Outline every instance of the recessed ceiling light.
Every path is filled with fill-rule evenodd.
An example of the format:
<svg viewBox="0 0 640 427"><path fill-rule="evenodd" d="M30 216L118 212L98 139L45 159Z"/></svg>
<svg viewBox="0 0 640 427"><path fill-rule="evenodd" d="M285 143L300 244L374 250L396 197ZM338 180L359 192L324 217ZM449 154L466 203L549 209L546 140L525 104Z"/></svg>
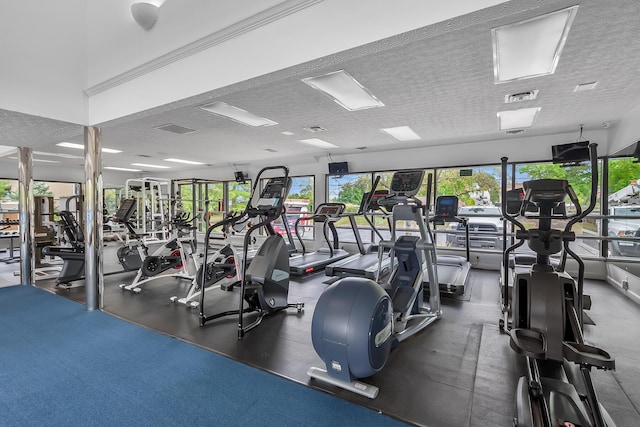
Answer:
<svg viewBox="0 0 640 427"><path fill-rule="evenodd" d="M400 127L384 128L379 130L388 134L397 140L402 142L407 141L411 141L423 139L418 135L408 126L398 126Z"/></svg>
<svg viewBox="0 0 640 427"><path fill-rule="evenodd" d="M493 43L495 83L502 83L517 80L553 74L556 68L572 23L577 11L578 5L523 21L491 29Z"/></svg>
<svg viewBox="0 0 640 427"><path fill-rule="evenodd" d="M595 81L587 83L579 84L575 87L574 92L586 91L595 89L598 83L598 81Z"/></svg>
<svg viewBox="0 0 640 427"><path fill-rule="evenodd" d="M168 158L166 159L162 159L165 161L179 163L194 165L204 165L205 163L195 161L179 159L172 158Z"/></svg>
<svg viewBox="0 0 640 427"><path fill-rule="evenodd" d="M142 170L138 169L127 168L117 167L113 167L107 166L103 168L105 169L114 170L132 172L142 172Z"/></svg>
<svg viewBox="0 0 640 427"><path fill-rule="evenodd" d="M140 163L131 163L131 165L136 166L161 169L166 169L171 168L168 166L156 165Z"/></svg>
<svg viewBox="0 0 640 427"><path fill-rule="evenodd" d="M84 149L84 145L75 143L66 142L62 142L55 145L68 148L80 149ZM114 149L106 148L102 147L102 152L107 153L120 153L123 151Z"/></svg>
<svg viewBox="0 0 640 427"><path fill-rule="evenodd" d="M260 127L276 125L279 123L263 117L258 116L245 110L229 105L223 102L215 102L210 104L205 105L198 107L204 110L230 119L243 124L255 127Z"/></svg>
<svg viewBox="0 0 640 427"><path fill-rule="evenodd" d="M18 149L16 147L0 145L0 157L14 152L14 151Z"/></svg>
<svg viewBox="0 0 640 427"><path fill-rule="evenodd" d="M501 130L519 129L531 127L538 113L542 109L539 107L532 108L529 108L498 112L497 115L499 119L500 129Z"/></svg>
<svg viewBox="0 0 640 427"><path fill-rule="evenodd" d="M322 92L331 97L338 104L349 111L353 111L384 106L370 91L363 86L344 70L341 70L320 76L302 79L302 81L313 88Z"/></svg>
<svg viewBox="0 0 640 427"><path fill-rule="evenodd" d="M309 138L311 139L307 139L299 140L299 142L317 147L322 148L339 148L339 146L333 144L318 138Z"/></svg>
<svg viewBox="0 0 640 427"><path fill-rule="evenodd" d="M61 163L58 161L48 160L44 159L40 159L32 158L33 163L34 162L49 163ZM14 156L9 156L8 159L12 159L17 160L18 158Z"/></svg>
<svg viewBox="0 0 640 427"><path fill-rule="evenodd" d="M69 159L82 159L85 157L81 156L78 156L65 153L52 153L48 152L34 151L33 154L43 156L57 157Z"/></svg>
<svg viewBox="0 0 640 427"><path fill-rule="evenodd" d="M294 132L288 131L284 131L280 133L287 136L289 136L294 135Z"/></svg>

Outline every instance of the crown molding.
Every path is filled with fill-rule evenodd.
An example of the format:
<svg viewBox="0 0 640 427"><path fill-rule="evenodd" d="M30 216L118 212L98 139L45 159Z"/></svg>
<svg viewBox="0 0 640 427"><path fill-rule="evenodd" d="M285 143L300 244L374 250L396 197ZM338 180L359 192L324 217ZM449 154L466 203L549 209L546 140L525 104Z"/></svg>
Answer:
<svg viewBox="0 0 640 427"><path fill-rule="evenodd" d="M84 91L88 97L101 93L176 62L244 34L310 7L324 0L286 0L279 4L235 23L161 56L131 69L90 87Z"/></svg>

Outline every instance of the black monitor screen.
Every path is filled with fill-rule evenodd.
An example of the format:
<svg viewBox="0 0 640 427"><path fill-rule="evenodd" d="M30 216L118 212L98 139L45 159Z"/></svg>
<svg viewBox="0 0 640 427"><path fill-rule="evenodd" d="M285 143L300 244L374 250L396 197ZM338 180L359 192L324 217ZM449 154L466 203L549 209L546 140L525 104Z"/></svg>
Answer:
<svg viewBox="0 0 640 427"><path fill-rule="evenodd" d="M334 162L328 164L329 170L329 174L332 175L344 175L349 173L348 164L348 162Z"/></svg>
<svg viewBox="0 0 640 427"><path fill-rule="evenodd" d="M590 159L589 146L589 142L586 141L571 143L552 146L552 155L554 163L576 163L589 160Z"/></svg>

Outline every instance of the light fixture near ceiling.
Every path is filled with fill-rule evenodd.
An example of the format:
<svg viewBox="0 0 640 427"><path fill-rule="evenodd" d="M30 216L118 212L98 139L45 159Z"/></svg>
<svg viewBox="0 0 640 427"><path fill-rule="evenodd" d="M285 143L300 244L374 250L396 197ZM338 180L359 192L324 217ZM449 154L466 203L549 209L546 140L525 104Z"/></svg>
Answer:
<svg viewBox="0 0 640 427"><path fill-rule="evenodd" d="M278 123L267 118L261 117L247 111L234 106L229 105L220 101L200 106L199 108L206 111L232 120L242 124L254 127L263 127L277 125Z"/></svg>
<svg viewBox="0 0 640 427"><path fill-rule="evenodd" d="M138 169L129 168L117 167L107 166L103 169L122 171L131 172L142 172L142 170Z"/></svg>
<svg viewBox="0 0 640 427"><path fill-rule="evenodd" d="M379 130L389 135L401 142L420 140L422 139L411 127L407 126L397 126L399 127L385 128Z"/></svg>
<svg viewBox="0 0 640 427"><path fill-rule="evenodd" d="M366 88L362 85L343 69L335 72L329 73L321 76L305 78L301 80L311 87L327 95L334 100L337 104L350 111L354 111L372 108L382 107L385 105L380 101Z"/></svg>
<svg viewBox="0 0 640 427"><path fill-rule="evenodd" d="M506 131L507 130L530 128L542 107L533 107L529 108L497 112L497 116L499 120L499 124L500 130Z"/></svg>
<svg viewBox="0 0 640 427"><path fill-rule="evenodd" d="M572 23L578 9L578 5L515 23L491 29L493 45L494 75L496 84L553 74L556 69Z"/></svg>
<svg viewBox="0 0 640 427"><path fill-rule="evenodd" d="M80 149L84 150L84 145L82 144L66 142L62 142L55 144L58 146L69 148ZM112 154L121 153L123 151L114 149L108 148L103 147L102 150L103 153L108 153Z"/></svg>
<svg viewBox="0 0 640 427"><path fill-rule="evenodd" d="M193 165L203 165L206 163L196 161L188 160L173 158L162 159L169 162L179 163Z"/></svg>
<svg viewBox="0 0 640 427"><path fill-rule="evenodd" d="M132 166L136 166L143 167L158 169L168 169L171 167L162 165L157 165L141 163L131 163Z"/></svg>
<svg viewBox="0 0 640 427"><path fill-rule="evenodd" d="M328 149L334 148L338 148L340 147L336 145L323 140L319 138L311 138L309 139L304 139L297 141L305 144L314 146L319 148Z"/></svg>

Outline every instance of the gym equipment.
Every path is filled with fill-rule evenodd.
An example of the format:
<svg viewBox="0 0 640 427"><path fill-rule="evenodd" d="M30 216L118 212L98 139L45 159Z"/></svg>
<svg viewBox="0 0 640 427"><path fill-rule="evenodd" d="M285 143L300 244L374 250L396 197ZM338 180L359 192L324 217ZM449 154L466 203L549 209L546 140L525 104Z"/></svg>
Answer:
<svg viewBox="0 0 640 427"><path fill-rule="evenodd" d="M436 200L434 215L431 220L434 225L456 222L462 225L465 230L466 248L466 257L451 255L437 255L437 267L440 291L455 295L463 295L465 290L468 279L471 266L470 260L469 229L467 220L457 216L459 200L457 196L438 196Z"/></svg>
<svg viewBox="0 0 640 427"><path fill-rule="evenodd" d="M42 250L42 256L60 257L63 261L63 265L56 280L56 286L63 285L69 287L71 282L84 278L85 264L84 235L73 214L69 211L64 210L59 213L61 221L63 232L65 234L67 243L71 245L70 247L54 246L45 246Z"/></svg>
<svg viewBox="0 0 640 427"><path fill-rule="evenodd" d="M265 316L287 308L296 308L298 313L302 311L304 303L288 303L289 278L289 253L283 238L273 229L272 222L281 216L284 210L284 204L291 185L288 168L283 166L264 167L256 176L248 204L240 216L245 216L250 220L257 220L256 224L251 225L244 236L242 261L239 309L210 315L205 313L205 292L200 293L200 309L199 318L201 327L212 320L231 315L238 315L238 339L242 339L245 333L259 325ZM248 260L248 252L253 232L260 229L266 229L268 236L249 265ZM282 175L268 179L258 197L257 187L261 182L261 177L266 171L281 170ZM208 227L205 236L205 260L209 259L209 242L213 227ZM258 317L246 326L245 322L245 313L258 313ZM207 284L207 267L200 270L201 283Z"/></svg>
<svg viewBox="0 0 640 427"><path fill-rule="evenodd" d="M223 245L211 255L207 256L197 272L195 277L185 297L179 298L175 296L171 297L170 301L184 304L191 308L199 307L202 288L206 292L215 289L232 290L235 285L241 281L241 265L244 254L236 249L231 240L234 228L238 226L246 226L249 218L239 213L230 213L222 220L210 226L211 231L220 227L223 231L220 237L209 236L209 240L218 239L222 241ZM255 251L248 251L249 262L255 255Z"/></svg>
<svg viewBox="0 0 640 427"><path fill-rule="evenodd" d="M309 274L324 269L327 265L345 258L349 257L349 253L339 247L339 238L334 223L341 219L346 206L342 203L329 202L320 204L313 214L303 214L296 220L294 229L301 246L302 253L293 257L290 259L290 270L291 274L299 276ZM321 247L314 252L308 254L299 230L300 222L309 220L315 223L322 223L323 227L323 235L328 247ZM355 221L350 217L352 227L355 226ZM353 232L357 235L357 227L355 227ZM329 230L332 235L332 239L329 238Z"/></svg>
<svg viewBox="0 0 640 427"><path fill-rule="evenodd" d="M378 245L372 244L365 248L362 244L356 224L355 229L356 241L360 252L345 259L326 265L325 272L326 276L349 277L363 277L375 280L379 280L378 271L383 275L389 271L390 259L388 255L383 258L383 265L381 269L378 268ZM360 206L355 216L363 216L381 241L385 239L375 225L374 221L367 215L379 209L377 202L380 198L388 196L388 190L375 190L382 176L378 175L373 183L372 190L363 194ZM390 222L387 216L389 223L389 230L391 227Z"/></svg>
<svg viewBox="0 0 640 427"><path fill-rule="evenodd" d="M392 262L392 271L389 282L381 286L373 280L364 278L343 278L328 287L317 302L312 321L312 340L315 350L325 363L326 369L311 367L307 373L310 377L329 383L370 398L375 398L379 392L377 387L363 383L358 379L373 375L383 369L392 348L422 330L441 317L436 261L435 244L423 204L415 196L419 190L424 176L424 171L400 171L394 173L389 196L378 201L381 206L392 206L391 240L380 242L380 260L385 248L389 249ZM399 235L398 223L414 222L417 226L419 235ZM429 307L424 307L423 290L426 275L430 290Z"/></svg>
<svg viewBox="0 0 640 427"><path fill-rule="evenodd" d="M164 243L150 255L148 246L140 239L137 248L142 263L132 283L128 285L120 284L119 288L140 294L142 285L161 278L172 277L188 280L194 280L195 274L189 274L189 256L197 272L198 268L198 257L195 246L195 241L190 234L193 228L192 222L193 220L189 214L183 213L177 215L161 227L168 227L169 234L176 236ZM118 255L121 264L131 263L126 257L132 257L130 250L120 248ZM122 204L121 209L134 210L130 205L135 204L135 199L125 199L126 203ZM125 224L132 237L139 237L128 220ZM172 271L168 274L161 274L167 271Z"/></svg>
<svg viewBox="0 0 640 427"><path fill-rule="evenodd" d="M162 178L142 177L144 178L134 178L126 180L125 187L125 199L135 198L137 206L134 212L137 212L137 218L130 219L138 230L136 239L141 240L145 243L166 241L170 239L171 232L168 227L169 219L171 217L170 194L170 181Z"/></svg>
<svg viewBox="0 0 640 427"><path fill-rule="evenodd" d="M597 144L590 144L587 151L591 166L591 194L588 207L583 210L576 195L568 181L556 179L538 179L524 183L524 195L519 212L520 216L538 220L538 228L526 229L513 214L513 202L516 196L507 194L507 157L502 157L502 199L505 218L517 227L516 237L519 241L505 250L503 262L503 281L509 278L508 266L510 253L525 242L536 254L535 262L530 268L516 268L511 295L511 308L507 306L509 283L503 284L503 317L500 322L503 330L509 334L511 348L526 359L526 375L519 379L517 387L514 426L614 426L613 421L599 402L591 377L591 368L615 370L615 360L609 353L597 347L585 344L583 333L583 298L584 262L569 246L575 237L572 227L588 215L596 206L598 185ZM557 270L549 263L549 256L564 251L578 263L577 281L564 271L564 263ZM568 196L575 208L575 214L567 215L564 201ZM563 230L552 228L552 220L568 220ZM535 209L537 213L526 215ZM580 376L574 373L579 368Z"/></svg>

